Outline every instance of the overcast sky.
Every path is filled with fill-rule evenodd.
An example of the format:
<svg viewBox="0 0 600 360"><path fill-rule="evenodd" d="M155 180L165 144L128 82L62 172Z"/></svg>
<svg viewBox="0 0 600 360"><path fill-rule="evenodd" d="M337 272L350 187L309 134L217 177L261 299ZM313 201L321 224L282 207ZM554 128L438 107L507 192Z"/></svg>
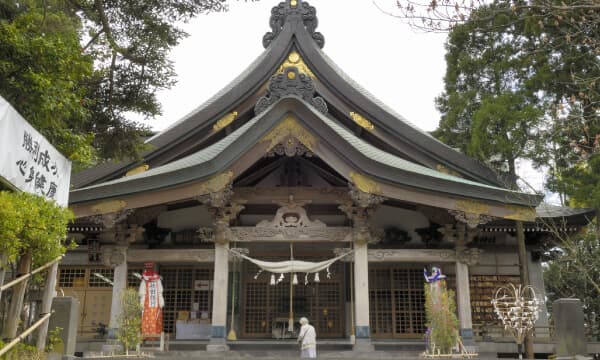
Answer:
<svg viewBox="0 0 600 360"><path fill-rule="evenodd" d="M324 50L333 61L357 82L412 123L426 131L431 131L437 127L440 115L435 106L434 100L443 90L443 77L446 69L444 43L447 35L416 32L400 20L384 14L374 6L371 0L311 0L310 4L316 7L319 24L317 30L325 36ZM199 106L241 73L263 51L262 36L269 30L270 9L278 4L279 0L242 1L229 0L229 12L198 16L183 27L190 35L170 53L174 62L178 83L172 89L158 93L158 98L163 107L163 115L150 123L155 131L164 129ZM537 189L542 189L542 177L533 170L528 162L519 164L519 172ZM393 11L394 0L376 0L380 7Z"/></svg>
<svg viewBox="0 0 600 360"><path fill-rule="evenodd" d="M445 68L444 53L445 34L416 33L399 20L384 14L375 7L370 0L311 0L310 4L316 7L319 24L317 30L325 36L324 51L352 78L411 122L425 130L434 130L439 122L439 114L435 108L434 98L442 92ZM174 49L171 55L179 81L175 87L158 95L163 107L163 115L150 124L156 130L162 130L200 105L244 70L263 51L262 38L265 32L270 31L269 22L271 8L280 2L272 0L261 0L257 2L229 0L229 12L198 16L183 28L191 35ZM392 0L378 0L381 5L396 3Z"/></svg>

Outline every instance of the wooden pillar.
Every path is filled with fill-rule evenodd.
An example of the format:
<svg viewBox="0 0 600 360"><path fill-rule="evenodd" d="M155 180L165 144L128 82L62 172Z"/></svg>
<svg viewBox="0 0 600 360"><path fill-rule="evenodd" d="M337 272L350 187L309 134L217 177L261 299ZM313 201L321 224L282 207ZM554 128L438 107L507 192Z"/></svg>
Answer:
<svg viewBox="0 0 600 360"><path fill-rule="evenodd" d="M370 216L379 204L386 200L382 196L364 191L354 184L350 184L350 189L349 194L353 202L339 207L352 222L353 230L354 256L354 295L355 341L353 350L359 352L373 352L374 348L371 342L370 336L369 299L369 288L368 243L372 240L371 231L368 221Z"/></svg>
<svg viewBox="0 0 600 360"><path fill-rule="evenodd" d="M465 346L473 342L472 316L471 307L469 279L469 266L466 264L457 260L456 265L456 290L459 327L459 333Z"/></svg>
<svg viewBox="0 0 600 360"><path fill-rule="evenodd" d="M45 315L51 311L52 301L55 296L55 292L58 269L59 262L57 261L48 269L47 274L43 295L42 304L40 315L41 316ZM49 319L41 325L38 331L37 348L39 351L43 351L45 349L47 333L48 333Z"/></svg>
<svg viewBox="0 0 600 360"><path fill-rule="evenodd" d="M114 248L111 257L112 261L110 265L114 267L112 298L111 310L109 328L113 331L118 328L118 319L122 310L121 297L122 291L127 288L127 274L128 270L127 261L127 247L123 247L119 246Z"/></svg>
<svg viewBox="0 0 600 360"><path fill-rule="evenodd" d="M214 278L213 285L213 305L212 312L211 335L210 343L207 347L207 351L227 351L228 347L225 341L226 336L228 291L228 277L229 269L228 258L229 242L224 239L215 243Z"/></svg>
<svg viewBox="0 0 600 360"><path fill-rule="evenodd" d="M236 219L238 214L244 208L242 205L230 203L230 199L233 194L231 183L227 183L221 190L216 191L201 199L208 207L213 216L214 226L214 242L215 246L214 263L213 300L211 331L211 338L206 351L227 351L229 348L226 343L227 309L228 298L229 252L229 246L232 236L230 227L230 222Z"/></svg>
<svg viewBox="0 0 600 360"><path fill-rule="evenodd" d="M469 267L478 264L480 259L481 250L477 248L468 248L464 245L457 245L456 250L456 261L455 266L457 307L459 324L459 333L465 346L476 346L473 337L472 312L470 293L470 286Z"/></svg>
<svg viewBox="0 0 600 360"><path fill-rule="evenodd" d="M527 253L525 243L525 237L523 223L520 221L515 221L517 237L518 253L519 260L520 278L522 287L529 286L530 284L528 266ZM525 352L525 358L530 359L534 359L534 351L533 340L531 335L526 335L524 342Z"/></svg>
<svg viewBox="0 0 600 360"><path fill-rule="evenodd" d="M367 241L356 241L354 244L354 273L355 307L354 311L355 317L355 336L357 344L362 343L361 346L370 345L370 329L369 306L368 252Z"/></svg>

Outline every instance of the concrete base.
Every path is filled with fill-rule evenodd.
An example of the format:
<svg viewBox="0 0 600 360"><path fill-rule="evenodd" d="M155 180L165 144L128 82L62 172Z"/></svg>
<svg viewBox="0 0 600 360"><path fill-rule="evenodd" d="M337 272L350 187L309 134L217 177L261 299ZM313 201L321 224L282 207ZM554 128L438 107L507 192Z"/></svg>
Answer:
<svg viewBox="0 0 600 360"><path fill-rule="evenodd" d="M206 351L209 352L220 352L229 351L229 346L225 344L221 345L213 344L208 344L206 347Z"/></svg>
<svg viewBox="0 0 600 360"><path fill-rule="evenodd" d="M119 344L103 344L101 348L101 352L104 354L109 355L116 354L120 354L124 352L123 346Z"/></svg>
<svg viewBox="0 0 600 360"><path fill-rule="evenodd" d="M361 338L357 338L353 346L353 352L360 353L365 353L372 352L375 350L373 344L372 344L370 339Z"/></svg>
<svg viewBox="0 0 600 360"><path fill-rule="evenodd" d="M225 339L223 338L211 338L209 344L207 344L206 349L207 352L218 352L229 351L229 347L226 343Z"/></svg>

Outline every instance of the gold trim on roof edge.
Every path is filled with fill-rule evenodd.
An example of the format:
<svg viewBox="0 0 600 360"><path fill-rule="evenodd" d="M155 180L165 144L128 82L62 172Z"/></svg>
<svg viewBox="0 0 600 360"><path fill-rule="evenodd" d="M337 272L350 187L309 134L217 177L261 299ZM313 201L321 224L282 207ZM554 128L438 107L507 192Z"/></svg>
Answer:
<svg viewBox="0 0 600 360"><path fill-rule="evenodd" d="M204 182L200 184L200 188L201 194L212 193L220 191L224 189L232 180L234 176L233 171L227 171L216 175Z"/></svg>
<svg viewBox="0 0 600 360"><path fill-rule="evenodd" d="M436 166L436 170L444 174L462 178L462 175L459 173L453 170L452 170L445 166L441 164L437 164Z"/></svg>
<svg viewBox="0 0 600 360"><path fill-rule="evenodd" d="M292 51L276 72L278 74L284 73L284 69L292 66L297 68L299 73L302 73L309 76L314 79L316 78L313 72L309 68L304 61L298 52Z"/></svg>
<svg viewBox="0 0 600 360"><path fill-rule="evenodd" d="M318 139L311 133L303 127L293 115L287 115L279 124L263 137L261 142L268 141L270 142L266 152L267 153L278 144L282 142L288 137L294 137L307 148L314 153L318 143Z"/></svg>
<svg viewBox="0 0 600 360"><path fill-rule="evenodd" d="M109 201L105 201L91 207L93 214L100 214L111 213L119 211L125 208L126 204L126 202L122 200L111 200Z"/></svg>
<svg viewBox="0 0 600 360"><path fill-rule="evenodd" d="M371 131L374 129L374 125L367 119L363 116L355 112L350 112L349 114L353 121L360 126L365 129Z"/></svg>
<svg viewBox="0 0 600 360"><path fill-rule="evenodd" d="M126 177L138 174L146 171L151 167L147 164L143 164L143 165L137 167L126 172L125 177Z"/></svg>
<svg viewBox="0 0 600 360"><path fill-rule="evenodd" d="M234 121L238 114L238 112L236 111L230 112L232 113L227 114L217 121L213 126L213 131L218 131L224 128L230 124Z"/></svg>
<svg viewBox="0 0 600 360"><path fill-rule="evenodd" d="M380 186L377 182L370 178L357 172L351 171L349 174L349 176L356 187L361 191L365 193L381 195L382 191Z"/></svg>
<svg viewBox="0 0 600 360"><path fill-rule="evenodd" d="M457 200L455 204L455 208L466 213L477 214L481 214L488 215L490 210L490 206L484 203L472 200Z"/></svg>
<svg viewBox="0 0 600 360"><path fill-rule="evenodd" d="M511 205L506 205L506 209L511 212L507 215L503 216L503 218L512 220L523 221L535 221L537 213L534 207L523 206Z"/></svg>

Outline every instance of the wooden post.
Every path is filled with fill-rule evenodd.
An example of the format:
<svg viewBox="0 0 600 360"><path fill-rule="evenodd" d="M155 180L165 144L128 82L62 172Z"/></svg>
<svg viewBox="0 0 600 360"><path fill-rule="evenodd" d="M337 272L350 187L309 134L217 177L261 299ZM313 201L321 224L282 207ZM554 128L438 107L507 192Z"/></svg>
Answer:
<svg viewBox="0 0 600 360"><path fill-rule="evenodd" d="M522 221L516 221L515 224L516 225L517 237L520 277L522 287L530 285L528 266L527 255L525 243L525 237L523 225ZM534 355L533 340L530 335L526 335L524 340L525 352L525 357L528 359L533 359Z"/></svg>
<svg viewBox="0 0 600 360"><path fill-rule="evenodd" d="M24 297L28 282L27 280L20 282L14 286L13 294L12 295L9 310L9 314L11 314L8 319L4 333L5 338L13 339L17 334L17 330L20 318L20 314L23 306ZM19 275L27 274L30 270L32 261L32 251L30 248L20 257L17 270Z"/></svg>
<svg viewBox="0 0 600 360"><path fill-rule="evenodd" d="M48 271L44 290L42 302L42 306L40 316L50 313L55 291L57 277L58 267L58 262L54 262ZM37 341L37 348L39 351L43 351L45 347L47 334L48 333L49 319L41 324L39 329Z"/></svg>
<svg viewBox="0 0 600 360"><path fill-rule="evenodd" d="M7 262L7 256L3 253L1 253L0 256L0 286L2 286L4 282L6 270ZM0 301L2 296L2 291L0 291Z"/></svg>

